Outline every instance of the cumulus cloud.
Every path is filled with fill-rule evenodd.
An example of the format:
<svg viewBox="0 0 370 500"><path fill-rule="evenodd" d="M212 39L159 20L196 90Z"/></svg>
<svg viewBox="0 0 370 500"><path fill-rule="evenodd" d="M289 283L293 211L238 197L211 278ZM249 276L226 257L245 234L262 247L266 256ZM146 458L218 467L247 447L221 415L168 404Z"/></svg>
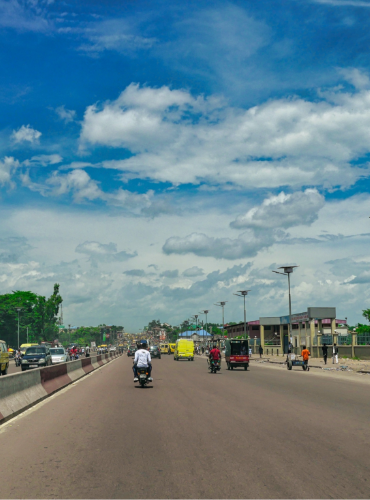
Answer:
<svg viewBox="0 0 370 500"><path fill-rule="evenodd" d="M14 172L19 166L20 165L18 160L14 159L14 157L4 157L0 162L0 183L1 185L10 184L11 182L12 176Z"/></svg>
<svg viewBox="0 0 370 500"><path fill-rule="evenodd" d="M124 251L118 252L116 244L111 242L107 244L103 244L96 241L86 241L83 243L81 243L76 247L75 252L84 254L89 257L89 261L95 264L103 262L107 263L116 262L123 262L128 260L137 256L137 252L129 253Z"/></svg>
<svg viewBox="0 0 370 500"><path fill-rule="evenodd" d="M194 266L192 267L187 269L181 274L185 277L195 277L204 275L204 270L196 266Z"/></svg>
<svg viewBox="0 0 370 500"><path fill-rule="evenodd" d="M272 196L264 200L262 204L249 210L246 214L238 216L235 220L230 223L230 227L237 229L250 228L263 229L282 228L286 229L292 227L302 225L310 225L317 219L319 210L324 206L325 200L323 196L315 189L308 189L302 192L298 192L291 194L286 194L282 192L276 196Z"/></svg>
<svg viewBox="0 0 370 500"><path fill-rule="evenodd" d="M193 233L183 238L177 237L170 237L165 243L162 249L165 254L176 254L183 255L191 253L204 257L213 257L217 259L229 259L231 260L255 256L262 249L272 245L275 240L273 235L266 232L256 235L251 231L246 231L238 239L224 238L218 238L210 237L202 233Z"/></svg>
<svg viewBox="0 0 370 500"><path fill-rule="evenodd" d="M66 109L64 105L63 105L56 108L55 111L61 120L63 120L66 124L71 122L75 120L76 115L76 111L72 110Z"/></svg>
<svg viewBox="0 0 370 500"><path fill-rule="evenodd" d="M22 125L18 130L13 130L13 132L11 136L12 139L15 143L28 142L32 144L37 143L42 134L42 133L34 129L29 125L25 126L26 125Z"/></svg>
<svg viewBox="0 0 370 500"><path fill-rule="evenodd" d="M167 87L155 89L131 84L116 100L88 107L85 113L81 133L81 147L102 146L125 148L131 151L131 157L121 160L102 161L102 167L122 170L128 175L176 184L189 183L197 184L202 182L254 188L287 186L322 185L328 188L349 186L361 178L369 175L367 164L355 165L355 161L369 152L370 106L370 90L363 90L352 93L336 91L325 94L320 100L313 102L298 98L272 100L246 110L231 107L219 99L195 97L185 90L172 90Z"/></svg>

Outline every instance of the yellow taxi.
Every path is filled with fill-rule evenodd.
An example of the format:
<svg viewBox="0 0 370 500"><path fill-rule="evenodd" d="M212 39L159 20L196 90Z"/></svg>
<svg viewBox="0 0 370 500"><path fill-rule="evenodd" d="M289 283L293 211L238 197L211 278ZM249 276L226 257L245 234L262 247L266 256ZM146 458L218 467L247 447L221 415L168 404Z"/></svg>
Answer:
<svg viewBox="0 0 370 500"><path fill-rule="evenodd" d="M168 354L169 348L169 344L165 343L161 343L160 346L160 350L161 354Z"/></svg>
<svg viewBox="0 0 370 500"><path fill-rule="evenodd" d="M173 354L175 351L176 343L169 343L168 346L168 354Z"/></svg>
<svg viewBox="0 0 370 500"><path fill-rule="evenodd" d="M7 350L7 346L5 341L1 340L0 341L0 369L1 375L7 375L7 373L9 366L9 354Z"/></svg>

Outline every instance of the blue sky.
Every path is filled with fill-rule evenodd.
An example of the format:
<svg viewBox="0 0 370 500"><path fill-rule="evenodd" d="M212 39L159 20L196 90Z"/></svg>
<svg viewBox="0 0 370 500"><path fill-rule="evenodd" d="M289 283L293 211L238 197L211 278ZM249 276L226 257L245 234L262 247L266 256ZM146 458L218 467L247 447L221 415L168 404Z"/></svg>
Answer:
<svg viewBox="0 0 370 500"><path fill-rule="evenodd" d="M0 180L2 217L0 247L0 294L13 289L28 289L48 294L56 280L61 284L66 322L77 324L124 323L127 329L138 329L155 317L175 324L220 300L229 300L226 321L242 319L239 302L230 298L237 289L251 287L249 319L286 312L286 283L275 279L271 269L288 262L300 264L293 280L293 308L298 312L314 305L336 305L339 315L357 323L369 301L369 189L370 109L369 26L370 0L349 0L194 2L95 1L65 2L54 0L0 0ZM220 313L214 306L209 319L216 322Z"/></svg>

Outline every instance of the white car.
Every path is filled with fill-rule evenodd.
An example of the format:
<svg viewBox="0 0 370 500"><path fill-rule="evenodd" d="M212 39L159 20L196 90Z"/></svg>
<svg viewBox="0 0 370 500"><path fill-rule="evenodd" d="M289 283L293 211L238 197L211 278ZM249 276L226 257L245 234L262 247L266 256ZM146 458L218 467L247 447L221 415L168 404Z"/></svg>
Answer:
<svg viewBox="0 0 370 500"><path fill-rule="evenodd" d="M65 362L70 361L69 355L68 354L63 347L59 347L57 348L50 348L50 352L51 356L52 364L62 363Z"/></svg>
<svg viewBox="0 0 370 500"><path fill-rule="evenodd" d="M113 352L115 352L117 348L115 347L117 346L112 346L111 348L110 346L110 351Z"/></svg>

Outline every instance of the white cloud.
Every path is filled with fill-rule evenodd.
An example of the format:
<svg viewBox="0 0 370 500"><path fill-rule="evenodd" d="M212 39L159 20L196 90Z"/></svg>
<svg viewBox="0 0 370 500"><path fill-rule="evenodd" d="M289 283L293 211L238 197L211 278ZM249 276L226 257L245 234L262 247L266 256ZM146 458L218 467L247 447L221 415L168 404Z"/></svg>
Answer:
<svg viewBox="0 0 370 500"><path fill-rule="evenodd" d="M114 101L87 107L83 121L81 135L81 149L90 145L127 148L133 155L125 160L102 161L102 167L122 170L127 177L147 178L174 184L190 183L197 184L202 183L257 188L287 186L298 188L302 186L348 187L359 179L369 176L369 169L366 163L358 165L352 163L369 152L370 126L370 91L364 90L353 93L335 92L327 93L321 101L311 102L298 98L271 100L264 104L245 110L226 106L222 101L215 99L194 98L187 91L171 90L167 87L155 89L131 85Z"/></svg>
<svg viewBox="0 0 370 500"><path fill-rule="evenodd" d="M326 4L336 6L344 6L363 7L370 7L370 2L367 0L312 0L316 3Z"/></svg>
<svg viewBox="0 0 370 500"><path fill-rule="evenodd" d="M50 30L50 23L46 17L45 9L42 8L42 4L46 2L29 1L7 0L0 0L0 26L2 27L15 29L19 31L25 31L44 32Z"/></svg>
<svg viewBox="0 0 370 500"><path fill-rule="evenodd" d="M11 136L12 140L16 143L27 142L33 143L37 143L42 134L42 133L34 129L28 125L27 126L23 125L17 130L13 130L13 132Z"/></svg>
<svg viewBox="0 0 370 500"><path fill-rule="evenodd" d="M75 120L76 115L76 111L72 110L66 109L64 105L61 106L56 108L55 111L61 120L62 120L66 123L69 123Z"/></svg>
<svg viewBox="0 0 370 500"><path fill-rule="evenodd" d="M302 192L298 192L291 194L286 194L282 192L276 196L272 196L264 200L262 204L249 210L246 214L238 216L229 226L236 229L251 228L260 228L265 229L282 228L286 229L292 227L302 225L311 225L318 217L318 212L324 205L325 201L323 196L315 189L308 189Z"/></svg>
<svg viewBox="0 0 370 500"><path fill-rule="evenodd" d="M84 30L83 35L88 41L80 46L79 50L95 56L107 50L114 50L119 52L128 53L138 50L151 48L156 42L156 38L142 36L139 32L135 25L136 19L112 19L96 23L92 23Z"/></svg>
<svg viewBox="0 0 370 500"><path fill-rule="evenodd" d="M29 160L25 161L21 164L27 167L30 166L45 166L54 165L62 162L63 158L58 154L52 154L48 155L45 154L41 155L34 156Z"/></svg>
<svg viewBox="0 0 370 500"><path fill-rule="evenodd" d="M15 159L12 157L4 157L3 160L0 160L0 183L1 185L10 184L11 182L12 176L14 172L18 167L19 169L19 161Z"/></svg>
<svg viewBox="0 0 370 500"><path fill-rule="evenodd" d="M364 89L369 88L370 84L370 80L368 75L364 72L356 68L342 68L338 70L340 74L342 74L346 81L350 82L356 89ZM370 7L370 2L369 5Z"/></svg>
<svg viewBox="0 0 370 500"><path fill-rule="evenodd" d="M97 263L104 262L123 262L129 259L137 256L137 252L131 253L131 254L125 251L117 252L117 246L115 243L103 244L96 241L86 241L80 244L76 247L75 252L85 254L89 257L89 261L96 265Z"/></svg>
<svg viewBox="0 0 370 500"><path fill-rule="evenodd" d="M226 238L214 238L201 233L193 233L183 238L177 237L170 237L165 243L162 251L166 254L176 254L183 255L191 253L204 257L213 257L217 259L227 259L232 260L256 256L259 250L272 245L275 240L272 234L264 233L256 235L250 230L236 239Z"/></svg>
<svg viewBox="0 0 370 500"><path fill-rule="evenodd" d="M204 275L204 273L203 269L202 269L197 266L193 266L193 267L187 269L181 274L185 277L196 277Z"/></svg>

